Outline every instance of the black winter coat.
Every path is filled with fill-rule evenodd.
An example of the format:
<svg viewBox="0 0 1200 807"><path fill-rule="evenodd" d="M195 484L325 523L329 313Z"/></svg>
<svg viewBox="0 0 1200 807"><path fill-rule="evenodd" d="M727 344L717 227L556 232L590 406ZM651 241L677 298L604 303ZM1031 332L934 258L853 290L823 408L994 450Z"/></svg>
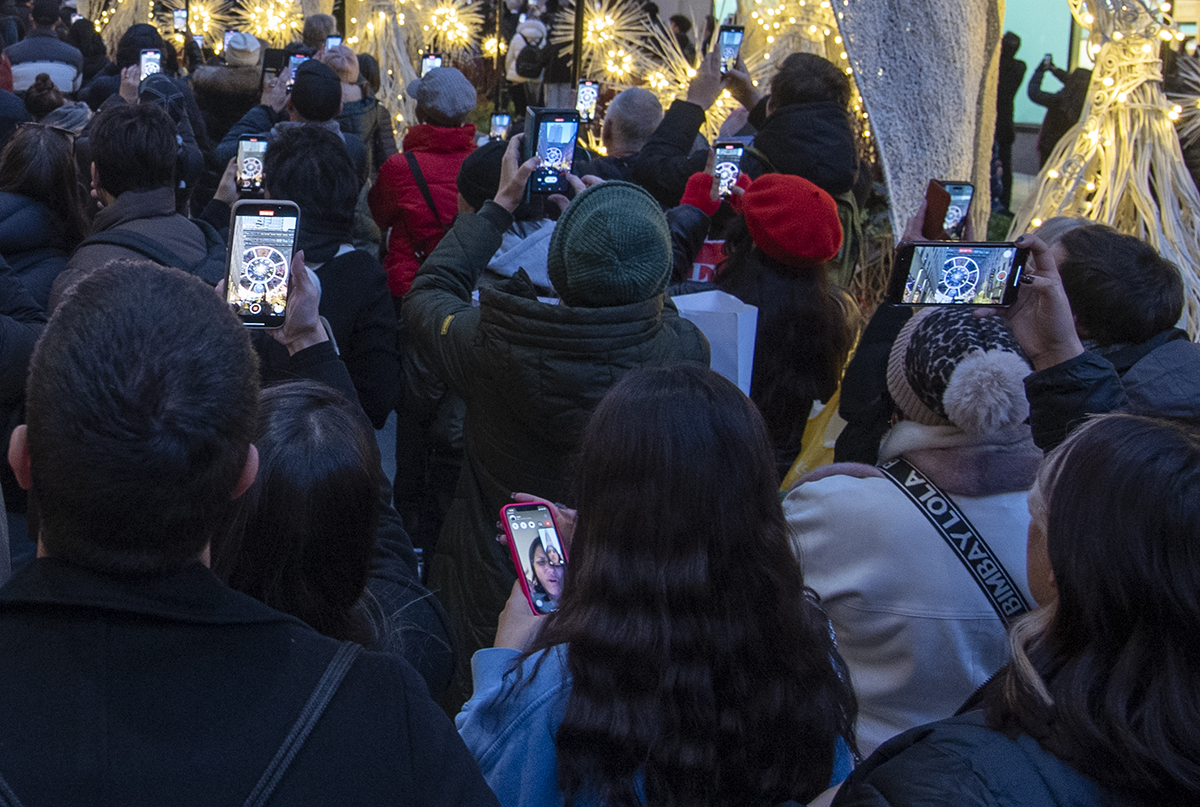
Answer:
<svg viewBox="0 0 1200 807"><path fill-rule="evenodd" d="M16 276L42 309L46 308L51 286L56 278L66 267L72 244L67 238L65 226L55 213L41 203L20 195L0 191L0 254L10 263Z"/></svg>

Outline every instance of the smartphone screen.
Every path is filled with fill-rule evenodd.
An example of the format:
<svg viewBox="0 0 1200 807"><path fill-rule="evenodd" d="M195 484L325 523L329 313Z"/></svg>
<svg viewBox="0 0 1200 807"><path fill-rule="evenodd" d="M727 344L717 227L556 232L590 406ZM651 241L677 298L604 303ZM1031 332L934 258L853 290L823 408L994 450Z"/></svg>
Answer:
<svg viewBox="0 0 1200 807"><path fill-rule="evenodd" d="M140 80L144 80L149 76L161 71L161 52L157 50L151 50L142 50L140 56Z"/></svg>
<svg viewBox="0 0 1200 807"><path fill-rule="evenodd" d="M945 218L943 228L949 239L957 241L962 239L967 221L974 190L973 185L966 183L958 183L940 182L949 195L950 199Z"/></svg>
<svg viewBox="0 0 1200 807"><path fill-rule="evenodd" d="M326 38L325 49L328 50L335 48L340 47L342 43L342 36L330 36Z"/></svg>
<svg viewBox="0 0 1200 807"><path fill-rule="evenodd" d="M1011 243L934 243L902 244L897 251L896 267L888 297L890 303L912 305L944 305L1007 306L1015 302L1019 279L1028 255L1028 249L1020 249Z"/></svg>
<svg viewBox="0 0 1200 807"><path fill-rule="evenodd" d="M73 13L71 16L71 20L72 26L76 22L83 18L83 16L77 13Z"/></svg>
<svg viewBox="0 0 1200 807"><path fill-rule="evenodd" d="M295 54L289 57L288 68L287 91L291 92L295 79L296 71L301 64L310 57L300 54Z"/></svg>
<svg viewBox="0 0 1200 807"><path fill-rule="evenodd" d="M241 137L238 144L237 161L237 184L239 192L251 194L260 194L263 186L263 161L268 144L266 137Z"/></svg>
<svg viewBox="0 0 1200 807"><path fill-rule="evenodd" d="M233 35L238 32L234 29L228 29L224 31L223 40L223 48L227 48Z"/></svg>
<svg viewBox="0 0 1200 807"><path fill-rule="evenodd" d="M721 26L718 35L718 47L720 48L721 68L722 75L735 68L739 56L740 48L744 34L744 28L740 26Z"/></svg>
<svg viewBox="0 0 1200 807"><path fill-rule="evenodd" d="M740 161L744 152L744 144L736 142L717 142L715 146L715 152L714 173L719 182L719 192L722 197L728 197L740 174Z"/></svg>
<svg viewBox="0 0 1200 807"><path fill-rule="evenodd" d="M193 40L198 48L203 49L205 44L204 37L201 33L193 35Z"/></svg>
<svg viewBox="0 0 1200 807"><path fill-rule="evenodd" d="M597 82L589 80L580 80L577 89L576 109L582 122L590 122L594 120L596 115L596 109L599 93L599 86Z"/></svg>
<svg viewBox="0 0 1200 807"><path fill-rule="evenodd" d="M431 70L442 66L442 57L437 54L430 54L423 57L421 61L421 69L420 76L423 77Z"/></svg>
<svg viewBox="0 0 1200 807"><path fill-rule="evenodd" d="M186 9L176 9L172 11L173 19L173 23L174 31L179 32L187 31L187 20L188 14Z"/></svg>
<svg viewBox="0 0 1200 807"><path fill-rule="evenodd" d="M502 509L501 521L508 537L510 549L526 596L535 614L549 614L557 610L562 591L567 560L565 550L555 527L552 514L546 504L509 504Z"/></svg>
<svg viewBox="0 0 1200 807"><path fill-rule="evenodd" d="M228 258L227 300L246 326L278 327L283 324L288 293L290 264L293 253L299 213L298 207L290 202L240 201L233 208Z"/></svg>
<svg viewBox="0 0 1200 807"><path fill-rule="evenodd" d="M536 152L541 161L531 178L531 191L535 193L565 193L569 186L563 175L571 171L579 123L577 118L564 116L550 115L538 120Z"/></svg>
<svg viewBox="0 0 1200 807"><path fill-rule="evenodd" d="M504 113L496 113L491 116L491 123L489 135L490 139L497 140L501 140L507 138L509 129L511 122L511 115Z"/></svg>

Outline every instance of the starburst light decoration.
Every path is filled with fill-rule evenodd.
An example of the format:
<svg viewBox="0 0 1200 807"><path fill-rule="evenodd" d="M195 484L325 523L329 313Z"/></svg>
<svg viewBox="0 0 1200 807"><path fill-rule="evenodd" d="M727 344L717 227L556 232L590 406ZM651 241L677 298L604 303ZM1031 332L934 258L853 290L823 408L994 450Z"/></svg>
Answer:
<svg viewBox="0 0 1200 807"><path fill-rule="evenodd" d="M1089 30L1089 49L1096 61L1085 105L1078 123L1061 138L1038 176L1037 188L1015 217L1010 235L1020 234L1054 216L1074 216L1094 220L1146 241L1182 270L1185 288L1185 325L1194 339L1200 331L1200 197L1185 167L1174 127L1183 107L1170 103L1161 90L1161 63L1158 56L1159 42L1176 39L1176 31L1162 7L1135 0L1070 0L1071 10L1079 24Z"/></svg>
<svg viewBox="0 0 1200 807"><path fill-rule="evenodd" d="M189 0L186 4L188 12L188 35L202 35L207 46L218 52L223 48L224 30L233 28L235 24L227 4L216 0ZM174 30L173 11L185 9L184 0L160 0L160 9L157 19L157 27L164 37L172 37L177 47L184 45L183 35Z"/></svg>
<svg viewBox="0 0 1200 807"><path fill-rule="evenodd" d="M646 74L648 65L646 46L651 29L649 18L638 3L620 2L616 0L586 0L584 7L584 29L581 76L601 80L610 85L631 86L637 78ZM562 47L570 59L573 55L575 1L571 0L561 6L551 23L550 43Z"/></svg>
<svg viewBox="0 0 1200 807"><path fill-rule="evenodd" d="M294 0L243 0L232 9L233 27L252 34L269 47L281 48L294 41L300 39L304 21L302 7Z"/></svg>
<svg viewBox="0 0 1200 807"><path fill-rule="evenodd" d="M484 21L484 3L465 0L439 0L435 2L426 1L409 3L421 23L422 44L425 50L446 55L465 55L474 51L478 46Z"/></svg>

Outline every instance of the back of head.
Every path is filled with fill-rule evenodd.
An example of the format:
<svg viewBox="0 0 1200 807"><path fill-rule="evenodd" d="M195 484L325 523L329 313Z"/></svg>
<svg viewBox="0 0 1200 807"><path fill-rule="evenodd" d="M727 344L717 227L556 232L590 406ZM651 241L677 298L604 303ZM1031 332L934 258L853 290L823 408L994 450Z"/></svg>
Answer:
<svg viewBox="0 0 1200 807"><path fill-rule="evenodd" d="M707 369L675 367L634 370L624 375L597 406L582 436L576 475L578 522L558 613L548 618L537 646L567 643L573 688L557 738L559 784L567 795L586 790L603 803L619 803L613 795L631 791L635 776L644 775L647 802L680 804L775 803L791 798L806 801L828 785L835 736L851 737L853 706L848 684L837 677L835 654L824 618L805 593L801 568L791 549L779 499L771 446L758 411L733 384ZM636 722L616 718L636 714Z"/></svg>
<svg viewBox="0 0 1200 807"><path fill-rule="evenodd" d="M1076 217L1064 216L1055 216L1046 220L1032 233L1040 238L1048 245L1052 245L1059 241L1069 231L1094 224L1091 220Z"/></svg>
<svg viewBox="0 0 1200 807"><path fill-rule="evenodd" d="M836 203L828 193L807 180L795 175L768 173L754 180L741 198L740 209L755 245L774 260L785 265L799 268L819 265L833 259L841 249L843 234Z"/></svg>
<svg viewBox="0 0 1200 807"><path fill-rule="evenodd" d="M660 101L650 92L641 88L630 88L616 95L608 105L605 115L603 127L603 137L606 146L611 152L615 146L631 153L636 153L645 145L663 118L663 112Z"/></svg>
<svg viewBox="0 0 1200 807"><path fill-rule="evenodd" d="M577 196L559 218L548 248L547 270L551 282L565 304L584 307L609 307L643 302L661 294L665 288L672 266L670 234L664 214L655 199L644 189L627 182L611 181L590 187Z"/></svg>
<svg viewBox="0 0 1200 807"><path fill-rule="evenodd" d="M1137 238L1120 234L1114 229L1101 225L1093 225L1068 231L1057 241L1066 258L1058 264L1064 286L1081 335L1095 341L1100 347L1116 344L1140 344L1173 327L1182 314L1184 302L1183 282L1178 267L1163 258L1149 245Z"/></svg>
<svg viewBox="0 0 1200 807"><path fill-rule="evenodd" d="M269 387L261 393L258 425L254 438L260 460L258 477L240 502L238 524L229 538L214 547L214 571L233 588L305 621L320 633L344 640L370 641L356 606L365 588L374 551L382 477L378 447L360 408L335 390L315 381L297 381Z"/></svg>
<svg viewBox="0 0 1200 807"><path fill-rule="evenodd" d="M315 14L305 18L302 33L302 39L305 46L318 50L324 47L327 37L337 35L337 25L336 20L333 16L326 14Z"/></svg>
<svg viewBox="0 0 1200 807"><path fill-rule="evenodd" d="M24 102L26 108L35 120L40 120L54 110L60 108L65 103L65 99L48 74L42 73L37 75L33 84L26 90Z"/></svg>
<svg viewBox="0 0 1200 807"><path fill-rule="evenodd" d="M143 23L138 23L129 27L118 42L116 54L116 66L122 69L139 64L141 51L145 49L156 49L162 51L166 61L166 44L160 34L153 26Z"/></svg>
<svg viewBox="0 0 1200 807"><path fill-rule="evenodd" d="M496 140L484 144L470 153L463 162L456 179L456 186L462 198L472 210L478 211L485 201L492 199L498 191L503 158L508 142ZM545 218L545 207L543 198L535 195L527 202L521 202L513 212L514 221L531 221Z"/></svg>
<svg viewBox="0 0 1200 807"><path fill-rule="evenodd" d="M71 24L67 36L67 42L81 51L85 59L107 54L107 48L102 37L95 29L94 23L87 19L80 19Z"/></svg>
<svg viewBox="0 0 1200 807"><path fill-rule="evenodd" d="M1019 49L1021 44L1021 38L1013 31L1008 31L1003 36L1001 42L1001 55L1008 58L1014 58Z"/></svg>
<svg viewBox="0 0 1200 807"><path fill-rule="evenodd" d="M691 31L693 26L691 20L686 16L682 14L674 14L668 20L675 25L680 34L686 35Z"/></svg>
<svg viewBox="0 0 1200 807"><path fill-rule="evenodd" d="M451 128L462 126L477 104L477 91L468 79L455 67L433 68L423 77L409 84L406 93L416 101L418 115L423 122L436 126Z"/></svg>
<svg viewBox="0 0 1200 807"><path fill-rule="evenodd" d="M248 67L257 65L262 55L262 46L260 41L250 33L244 32L236 32L231 36L223 51L226 64L232 67Z"/></svg>
<svg viewBox="0 0 1200 807"><path fill-rule="evenodd" d="M1041 745L1105 786L1136 797L1132 801L1157 804L1193 804L1200 789L1200 738L1193 729L1200 714L1200 694L1194 684L1200 673L1200 653L1192 637L1200 617L1200 430L1195 422L1158 420L1128 415L1108 415L1084 425L1046 459L1036 484L1046 502L1045 547L1058 596L1013 628L1014 662L1002 676L1004 689L988 702L989 722L1001 729L1037 730Z"/></svg>
<svg viewBox="0 0 1200 807"><path fill-rule="evenodd" d="M17 129L0 154L0 191L20 195L43 204L59 217L69 241L64 247L71 248L85 236L87 228L80 197L72 135L59 129L45 126L24 126Z"/></svg>
<svg viewBox="0 0 1200 807"><path fill-rule="evenodd" d="M1024 379L1032 370L1010 327L999 317L979 318L972 311L953 307L929 307L919 311L902 328L892 347L887 368L888 391L906 419L927 426L955 425L975 438L994 437L1015 428L1027 429L1024 423L1029 414L1029 405L1025 394Z"/></svg>
<svg viewBox="0 0 1200 807"><path fill-rule="evenodd" d="M843 107L848 106L851 94L850 84L845 74L831 62L815 54L801 52L791 54L782 61L770 84L773 109L780 109L788 105L827 102L834 102Z"/></svg>
<svg viewBox="0 0 1200 807"><path fill-rule="evenodd" d="M295 201L301 209L301 220L319 221L335 227L349 228L353 221L354 209L361 186L346 148L338 136L320 126L302 125L283 127L269 145L264 160L264 185L271 198Z"/></svg>
<svg viewBox="0 0 1200 807"><path fill-rule="evenodd" d="M39 27L46 28L52 28L59 20L59 11L61 4L61 0L33 0L31 12L31 18Z"/></svg>
<svg viewBox="0 0 1200 807"><path fill-rule="evenodd" d="M303 62L296 70L294 83L290 98L290 103L297 113L306 121L319 123L331 120L340 113L342 101L341 81L329 66L315 59L310 59Z"/></svg>
<svg viewBox="0 0 1200 807"><path fill-rule="evenodd" d="M94 270L70 287L39 341L30 364L27 389L28 433L34 499L41 517L41 538L50 555L108 573L164 573L192 562L211 540L226 530L233 512L232 497L247 460L257 402L257 360L245 330L211 288L193 276L147 262L116 261Z"/></svg>
<svg viewBox="0 0 1200 807"><path fill-rule="evenodd" d="M155 104L117 104L101 112L93 119L90 140L92 155L101 187L115 197L127 191L143 191L174 187L174 172L177 154L176 125L168 113Z"/></svg>
<svg viewBox="0 0 1200 807"><path fill-rule="evenodd" d="M371 54L361 53L357 55L360 76L370 89L372 93L379 93L381 86L381 75L378 61Z"/></svg>
<svg viewBox="0 0 1200 807"><path fill-rule="evenodd" d="M334 48L327 49L320 55L320 60L330 67L338 77L341 82L348 84L355 84L359 78L359 62L357 57L351 49L345 46L339 46Z"/></svg>

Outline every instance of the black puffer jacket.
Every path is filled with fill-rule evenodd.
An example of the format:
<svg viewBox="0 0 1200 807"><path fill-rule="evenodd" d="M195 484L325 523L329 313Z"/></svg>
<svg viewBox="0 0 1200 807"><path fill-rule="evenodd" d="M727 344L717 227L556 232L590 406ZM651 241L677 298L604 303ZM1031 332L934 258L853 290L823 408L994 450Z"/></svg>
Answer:
<svg viewBox="0 0 1200 807"><path fill-rule="evenodd" d="M1130 803L1106 791L1045 750L1032 738L1022 734L1014 740L985 727L983 713L977 711L909 730L881 746L847 778L833 802L833 807L962 807L1005 807L1018 804L1026 807L1116 807Z"/></svg>
<svg viewBox="0 0 1200 807"><path fill-rule="evenodd" d="M751 111L750 122L756 129L754 147L769 163L749 152L743 159L741 170L753 178L770 171L797 175L809 180L834 196L853 189L858 172L858 159L849 117L845 110L833 102L790 105L767 116L765 98ZM634 181L646 189L667 209L678 205L690 175L704 170L707 160L706 151L693 152L692 147L705 121L705 111L695 104L676 100L671 106L651 138L642 149L632 167Z"/></svg>
<svg viewBox="0 0 1200 807"><path fill-rule="evenodd" d="M68 238L65 225L49 208L34 200L15 194L0 192L0 253L11 265L15 275L42 309L46 308L51 286L56 278L66 267L72 245Z"/></svg>
<svg viewBox="0 0 1200 807"><path fill-rule="evenodd" d="M361 100L344 104L342 113L337 119L338 125L343 133L358 136L366 149L367 173L372 179L387 158L398 152L390 114L375 97L365 97Z"/></svg>

